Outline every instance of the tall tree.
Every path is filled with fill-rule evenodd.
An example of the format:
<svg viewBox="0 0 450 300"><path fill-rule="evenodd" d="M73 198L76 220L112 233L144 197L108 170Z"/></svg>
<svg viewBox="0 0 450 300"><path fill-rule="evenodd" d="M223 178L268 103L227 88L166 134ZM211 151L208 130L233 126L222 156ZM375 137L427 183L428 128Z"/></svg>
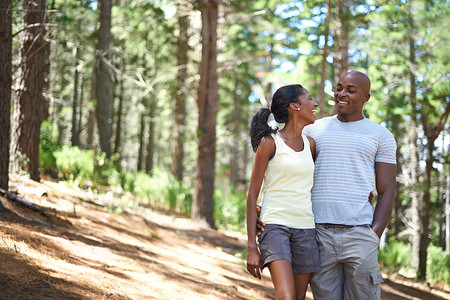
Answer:
<svg viewBox="0 0 450 300"><path fill-rule="evenodd" d="M96 48L96 90L95 88L97 102L96 111L96 115L101 152L105 152L108 158L111 154L111 145L113 109L112 83L109 64L109 57L111 34L111 18L112 0L99 0L100 12L100 27L98 31L98 42Z"/></svg>
<svg viewBox="0 0 450 300"><path fill-rule="evenodd" d="M329 53L328 45L328 41L330 30L329 31L331 15L332 4L331 6L332 0L327 0L327 11L325 21L325 27L323 37L324 35L324 43L322 51L322 57L320 73L321 77L320 82L319 106L319 118L324 117L325 115L325 82L327 78L327 67L328 63L327 60Z"/></svg>
<svg viewBox="0 0 450 300"><path fill-rule="evenodd" d="M183 177L184 141L185 133L186 101L188 90L186 85L189 43L189 37L188 33L189 23L189 12L191 8L190 1L184 0L179 0L176 2L177 8L178 30L177 45L177 70L175 94L175 120L173 128L173 140L174 140L172 152L172 172L177 179L181 181Z"/></svg>
<svg viewBox="0 0 450 300"><path fill-rule="evenodd" d="M197 136L198 134L198 157L195 178L193 203L191 213L192 219L205 221L212 227L214 227L214 220L213 216L214 208L214 198L213 198L215 171L216 114L218 109L217 104L218 99L217 84L217 27L219 4L220 0L198 0L201 13L202 25L202 55L200 67L200 77L197 100L199 115Z"/></svg>
<svg viewBox="0 0 450 300"><path fill-rule="evenodd" d="M2 83L0 87L0 141L2 141L0 144L0 188L8 191L9 173L9 157L10 135L10 115L11 95L12 73L12 0L0 0L0 44L2 45L0 48L0 82Z"/></svg>
<svg viewBox="0 0 450 300"><path fill-rule="evenodd" d="M338 0L335 7L336 25L334 35L333 37L335 41L334 64L335 69L334 76L334 82L337 83L339 79L343 74L347 73L349 66L348 56L349 44L349 24L350 20L349 7L349 0Z"/></svg>
<svg viewBox="0 0 450 300"><path fill-rule="evenodd" d="M22 159L15 160L16 165L14 169L23 168L30 174L30 178L37 181L40 181L39 166L39 145L40 129L44 102L43 91L45 84L45 79L43 75L45 72L45 42L44 37L46 32L44 27L46 12L46 0L24 0L22 17L24 30L21 34L20 43L20 66L16 89L16 96L14 100L14 108L12 138L12 153L24 155L28 161L25 165L21 166Z"/></svg>
<svg viewBox="0 0 450 300"><path fill-rule="evenodd" d="M82 120L79 120L81 108L81 98L79 95L80 85L79 87L80 77L81 55L81 50L80 43L79 39L75 42L74 53L74 57L75 61L74 68L74 78L72 110L72 119L71 138L71 142L72 146L80 146L80 131L79 122ZM81 32L81 17L77 21L77 32Z"/></svg>

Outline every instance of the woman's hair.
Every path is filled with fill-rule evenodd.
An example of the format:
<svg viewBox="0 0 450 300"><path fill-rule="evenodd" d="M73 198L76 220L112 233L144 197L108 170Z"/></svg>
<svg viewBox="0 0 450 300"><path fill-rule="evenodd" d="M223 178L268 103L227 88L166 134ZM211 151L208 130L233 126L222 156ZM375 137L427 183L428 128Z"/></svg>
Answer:
<svg viewBox="0 0 450 300"><path fill-rule="evenodd" d="M279 123L286 123L288 120L288 108L291 103L297 103L299 96L305 93L305 88L299 84L281 86L273 95L270 108L262 108L257 111L252 118L250 124L250 136L252 148L256 152L262 138L271 134L276 133L278 129L272 129L268 124L268 119L271 113L273 114L276 122Z"/></svg>

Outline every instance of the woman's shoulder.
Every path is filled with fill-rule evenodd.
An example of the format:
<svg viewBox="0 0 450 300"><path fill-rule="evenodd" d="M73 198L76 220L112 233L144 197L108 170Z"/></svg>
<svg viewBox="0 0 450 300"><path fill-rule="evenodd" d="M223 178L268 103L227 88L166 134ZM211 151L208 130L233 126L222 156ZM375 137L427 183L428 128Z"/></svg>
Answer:
<svg viewBox="0 0 450 300"><path fill-rule="evenodd" d="M260 146L267 147L273 145L275 145L276 134L270 134L272 135L267 135L261 138Z"/></svg>

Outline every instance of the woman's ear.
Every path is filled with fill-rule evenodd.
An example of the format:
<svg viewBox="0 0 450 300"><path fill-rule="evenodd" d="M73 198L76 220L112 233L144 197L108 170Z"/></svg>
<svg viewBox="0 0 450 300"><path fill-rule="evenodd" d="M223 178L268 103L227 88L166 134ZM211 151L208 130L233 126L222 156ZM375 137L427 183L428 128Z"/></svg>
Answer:
<svg viewBox="0 0 450 300"><path fill-rule="evenodd" d="M291 109L296 110L300 110L299 104L297 103L290 103L289 106Z"/></svg>

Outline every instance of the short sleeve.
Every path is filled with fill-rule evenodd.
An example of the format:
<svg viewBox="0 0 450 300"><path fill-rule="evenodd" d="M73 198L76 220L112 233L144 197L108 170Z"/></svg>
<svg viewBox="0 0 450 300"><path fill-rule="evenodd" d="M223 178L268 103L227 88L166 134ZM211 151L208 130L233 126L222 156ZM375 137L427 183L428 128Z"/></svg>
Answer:
<svg viewBox="0 0 450 300"><path fill-rule="evenodd" d="M380 162L392 164L396 164L396 153L397 145L395 139L392 134L392 133L387 130L386 129L386 133L382 139L381 139L379 147L375 157L375 162Z"/></svg>

